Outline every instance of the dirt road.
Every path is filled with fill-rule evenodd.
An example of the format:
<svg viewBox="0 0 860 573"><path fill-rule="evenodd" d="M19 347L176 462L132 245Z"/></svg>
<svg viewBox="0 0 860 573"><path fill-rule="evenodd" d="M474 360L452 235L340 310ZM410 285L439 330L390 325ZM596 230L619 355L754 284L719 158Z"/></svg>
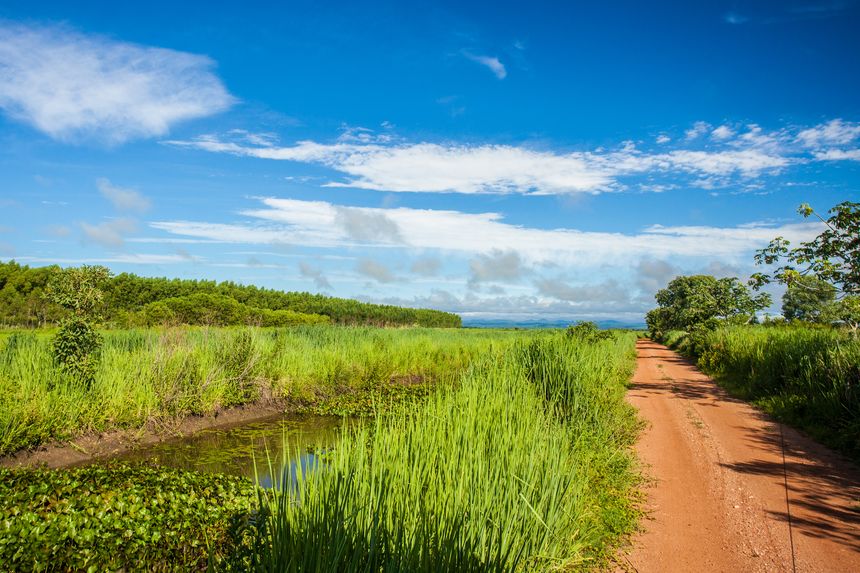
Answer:
<svg viewBox="0 0 860 573"><path fill-rule="evenodd" d="M784 428L785 466L779 426L743 402L732 399L687 361L661 345L648 341L638 342L638 366L628 398L649 424L636 449L654 481L646 489L649 518L643 521L644 532L636 536L623 568L644 573L677 571L718 572L778 571L783 572L860 572L860 469L791 429Z"/></svg>

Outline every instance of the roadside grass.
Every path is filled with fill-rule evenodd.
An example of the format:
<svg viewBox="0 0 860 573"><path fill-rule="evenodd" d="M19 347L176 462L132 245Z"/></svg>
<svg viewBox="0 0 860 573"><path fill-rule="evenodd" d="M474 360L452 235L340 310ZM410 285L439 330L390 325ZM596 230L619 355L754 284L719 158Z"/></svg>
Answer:
<svg viewBox="0 0 860 573"><path fill-rule="evenodd" d="M90 387L63 373L55 366L50 349L51 331L9 331L0 333L0 456L52 440L65 440L90 432L143 427L148 424L163 425L183 416L211 414L232 406L270 399L283 400L295 407L316 408L339 414L368 413L367 400L392 400L400 394L419 394L429 387L453 379L481 355L508 347L520 339L548 336L540 332L494 330L312 326L291 328L215 328L187 327L107 331L94 381Z"/></svg>
<svg viewBox="0 0 860 573"><path fill-rule="evenodd" d="M464 373L457 384L441 387L419 409L406 404L352 433L344 433L318 468L284 474L281 488L260 493L258 511L239 534L244 540L231 565L249 571L512 571L571 570L605 565L620 539L633 530L638 516L634 503L637 474L631 447L641 425L633 409L622 400L635 363L634 334L620 334L612 339L588 343L557 335L522 341L508 348L496 347Z"/></svg>

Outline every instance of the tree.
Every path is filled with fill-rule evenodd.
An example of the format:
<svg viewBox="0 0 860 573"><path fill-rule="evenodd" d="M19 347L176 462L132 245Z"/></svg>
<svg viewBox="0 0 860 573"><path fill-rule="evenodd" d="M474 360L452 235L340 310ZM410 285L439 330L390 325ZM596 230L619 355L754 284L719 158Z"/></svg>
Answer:
<svg viewBox="0 0 860 573"><path fill-rule="evenodd" d="M782 237L774 238L768 246L756 252L755 261L757 265L770 265L786 261L770 274L756 273L749 282L756 290L773 281L788 285L798 282L803 276L811 276L831 284L838 289L840 296L860 295L860 203L842 202L828 211L831 215L826 221L807 204L802 204L797 212L806 218L814 215L825 224L825 230L811 241L803 242L796 248L791 248L790 242Z"/></svg>
<svg viewBox="0 0 860 573"><path fill-rule="evenodd" d="M92 383L98 361L98 354L102 341L101 337L96 331L93 323L98 321L100 317L98 312L104 298L103 288L110 278L110 271L102 266L84 266L55 271L45 290L45 297L73 313L61 321L59 329L53 340L53 353L62 371L83 382L88 386Z"/></svg>
<svg viewBox="0 0 860 573"><path fill-rule="evenodd" d="M800 320L810 322L819 322L823 320L829 308L835 301L836 289L833 285L814 276L809 275L800 277L788 285L787 289L782 298L782 314L788 320Z"/></svg>
<svg viewBox="0 0 860 573"><path fill-rule="evenodd" d="M757 312L771 305L771 297L766 292L753 296L747 287L736 278L726 278L718 279L709 275L678 276L670 282L666 288L659 291L655 297L659 306L646 314L646 321L651 332L665 332L671 330L682 330L689 331L695 327L719 322L744 323L750 322Z"/></svg>

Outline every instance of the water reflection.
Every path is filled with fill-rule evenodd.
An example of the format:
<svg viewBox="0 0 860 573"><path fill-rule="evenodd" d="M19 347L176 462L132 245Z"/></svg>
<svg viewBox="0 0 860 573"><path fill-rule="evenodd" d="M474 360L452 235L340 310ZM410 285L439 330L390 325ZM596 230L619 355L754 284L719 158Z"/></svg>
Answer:
<svg viewBox="0 0 860 573"><path fill-rule="evenodd" d="M113 460L130 461L147 461L174 468L239 475L254 480L256 466L256 478L263 487L270 487L281 482L282 471L287 467L293 484L300 469L306 475L320 463L317 453L334 444L344 428L351 424L340 418L317 416L288 417L278 416L232 427L203 430L189 437L164 442L118 455Z"/></svg>

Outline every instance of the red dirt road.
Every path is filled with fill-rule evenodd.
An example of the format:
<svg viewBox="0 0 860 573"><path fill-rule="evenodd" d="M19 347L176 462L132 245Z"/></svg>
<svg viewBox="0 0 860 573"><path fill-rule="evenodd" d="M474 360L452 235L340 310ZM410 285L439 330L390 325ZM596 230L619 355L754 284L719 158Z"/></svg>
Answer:
<svg viewBox="0 0 860 573"><path fill-rule="evenodd" d="M628 398L649 424L636 448L653 482L646 489L648 518L643 521L643 532L635 536L629 554L621 558L622 568L640 572L715 572L794 571L790 535L793 539L796 572L860 572L860 469L793 430L784 427L785 466L783 460L779 426L748 405L731 398L691 364L663 346L650 341L638 341L638 366ZM785 477L789 485L787 507ZM788 506L791 518L791 533L788 525Z"/></svg>

